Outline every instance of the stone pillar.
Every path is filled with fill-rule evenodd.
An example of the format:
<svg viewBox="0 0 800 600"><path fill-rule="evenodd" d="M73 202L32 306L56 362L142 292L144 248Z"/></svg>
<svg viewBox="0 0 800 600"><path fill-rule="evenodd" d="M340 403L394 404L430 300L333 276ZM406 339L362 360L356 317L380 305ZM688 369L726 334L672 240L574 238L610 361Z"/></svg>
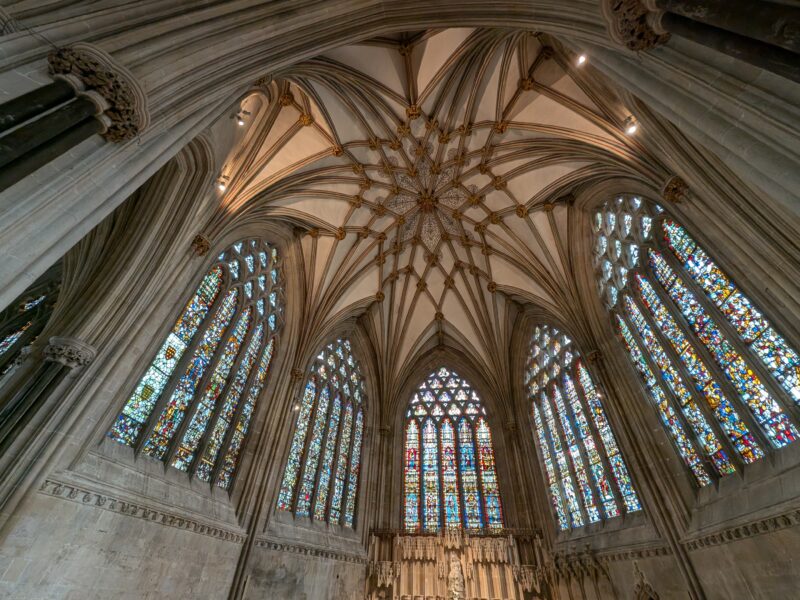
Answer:
<svg viewBox="0 0 800 600"><path fill-rule="evenodd" d="M43 361L27 369L21 369L13 381L8 382L11 387L0 411L0 507L0 521L5 521L26 491L36 484L41 473L45 471L50 463L49 459L58 448L63 446L63 438L66 432L62 426L72 409L71 403L63 401L61 394L65 391L72 374L92 362L96 354L95 349L80 340L70 338L52 337L42 352Z"/></svg>
<svg viewBox="0 0 800 600"><path fill-rule="evenodd" d="M749 0L735 0L723 3L718 0L603 0L602 9L611 39L633 51L646 51L667 42L671 35L682 37L791 80L800 82L800 58L797 53L800 42L798 27L800 20L800 10L770 2L753 2Z"/></svg>
<svg viewBox="0 0 800 600"><path fill-rule="evenodd" d="M108 141L119 142L132 138L147 126L149 119L146 107L146 97L133 76L106 53L88 44L77 44L71 47L56 50L49 55L49 64L56 81L0 105L0 132L12 129L0 141L0 191L12 185L92 135L100 132Z"/></svg>

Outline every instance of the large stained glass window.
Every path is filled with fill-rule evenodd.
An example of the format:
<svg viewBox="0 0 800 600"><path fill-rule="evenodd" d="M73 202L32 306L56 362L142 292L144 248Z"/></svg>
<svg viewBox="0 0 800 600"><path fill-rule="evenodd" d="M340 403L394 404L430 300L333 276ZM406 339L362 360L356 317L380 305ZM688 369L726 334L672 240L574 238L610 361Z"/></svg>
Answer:
<svg viewBox="0 0 800 600"><path fill-rule="evenodd" d="M789 409L800 402L800 358L797 352L744 293L680 225L668 217L660 206L638 196L622 195L608 202L593 215L594 255L599 291L613 317L614 325L671 440L699 486L705 486L740 469L795 441L800 434Z"/></svg>
<svg viewBox="0 0 800 600"><path fill-rule="evenodd" d="M602 405L601 396L571 339L558 329L545 325L535 327L526 366L525 385L533 406L534 427L555 516L560 529L567 530L641 510L641 506L628 470Z"/></svg>
<svg viewBox="0 0 800 600"><path fill-rule="evenodd" d="M353 356L349 339L339 339L324 347L313 362L297 409L297 418L278 499L278 510L292 512L295 516L354 528L362 449L365 398L363 378L359 364Z"/></svg>
<svg viewBox="0 0 800 600"><path fill-rule="evenodd" d="M445 528L486 529L501 529L503 525L502 505L499 492L491 432L485 417L486 413L477 394L465 380L446 368L440 368L429 376L412 398L406 414L404 456L404 521L406 530L432 532Z"/></svg>
<svg viewBox="0 0 800 600"><path fill-rule="evenodd" d="M134 448L138 454L162 461L200 480L226 489L230 488L256 402L266 383L278 333L283 324L283 282L279 255L276 248L258 239L247 239L233 245L218 256L186 305L108 433L111 439Z"/></svg>

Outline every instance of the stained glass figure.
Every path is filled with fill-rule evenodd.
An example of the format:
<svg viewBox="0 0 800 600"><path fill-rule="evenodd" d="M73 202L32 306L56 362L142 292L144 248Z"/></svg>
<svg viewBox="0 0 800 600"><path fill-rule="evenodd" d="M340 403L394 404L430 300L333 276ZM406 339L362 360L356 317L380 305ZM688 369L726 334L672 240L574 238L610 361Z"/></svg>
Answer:
<svg viewBox="0 0 800 600"><path fill-rule="evenodd" d="M646 199L624 195L600 208L593 219L595 268L600 294L611 311L625 347L676 448L701 486L711 483L712 475L698 456L698 451L707 455L717 477L736 472L733 456L744 466L763 458L766 454L796 441L799 429L787 407L800 403L800 356L745 293L728 276L682 226L666 216L662 208ZM624 281L608 277L607 272L621 266L631 271ZM620 257L608 250L618 242L629 250ZM631 216L629 226L618 226L623 214Z"/></svg>
<svg viewBox="0 0 800 600"><path fill-rule="evenodd" d="M309 518L354 529L358 491L364 422L364 383L359 364L353 357L348 339L339 339L326 345L316 356L309 368L309 374L300 404L296 407L297 417L277 504L279 510L293 513L296 518Z"/></svg>
<svg viewBox="0 0 800 600"><path fill-rule="evenodd" d="M468 382L449 369L439 368L422 383L410 401L406 413L406 434L404 452L404 528L409 531L436 532L443 528L489 529L501 529L503 525L502 505L499 491L491 433L480 398Z"/></svg>
<svg viewBox="0 0 800 600"><path fill-rule="evenodd" d="M273 294L283 299L282 278L278 277L264 289L252 284L269 271L281 272L279 253L262 240L248 239L233 245L219 255L176 321L108 433L111 439L134 448L136 452L163 461L193 477L225 489L230 488L255 405L267 381L269 366L276 342L274 335L282 325L282 301L264 311L264 299ZM264 264L247 261L250 250L260 248L270 259ZM270 334L266 335L270 317L276 318Z"/></svg>
<svg viewBox="0 0 800 600"><path fill-rule="evenodd" d="M525 374L525 383L533 408L534 429L558 527L563 531L619 516L623 509L629 513L641 510L641 505L602 404L600 395L571 338L556 328L540 324L535 329L531 340Z"/></svg>

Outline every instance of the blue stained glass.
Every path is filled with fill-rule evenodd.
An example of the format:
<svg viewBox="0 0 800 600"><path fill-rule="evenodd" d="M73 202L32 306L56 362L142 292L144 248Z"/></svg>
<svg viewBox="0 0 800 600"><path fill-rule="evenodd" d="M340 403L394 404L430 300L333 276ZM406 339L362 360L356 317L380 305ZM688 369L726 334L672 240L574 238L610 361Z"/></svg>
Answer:
<svg viewBox="0 0 800 600"><path fill-rule="evenodd" d="M561 530L565 530L569 529L569 524L561 496L558 479L549 449L548 435L545 431L538 407L534 403L533 411L537 435L539 442L539 446L545 468L551 500L556 514L558 525Z"/></svg>
<svg viewBox="0 0 800 600"><path fill-rule="evenodd" d="M319 482L317 486L317 496L315 501L314 518L318 520L325 520L326 516L327 504L330 483L332 475L334 457L336 450L341 408L341 397L337 394L334 401L329 420L324 452L320 468Z"/></svg>
<svg viewBox="0 0 800 600"><path fill-rule="evenodd" d="M461 523L460 506L460 498L457 471L458 471L456 454L455 435L453 426L449 419L445 419L442 423L440 428L442 465L442 482L444 502L443 504L446 527L460 527Z"/></svg>
<svg viewBox="0 0 800 600"><path fill-rule="evenodd" d="M354 520L356 497L358 486L360 470L360 461L363 432L363 412L359 410L356 421L353 444L353 450L351 455L350 470L348 480L347 496L344 519L345 526L354 527Z"/></svg>
<svg viewBox="0 0 800 600"><path fill-rule="evenodd" d="M316 390L316 381L314 377L310 377L307 381L297 419L295 431L292 442L279 496L278 507L283 510L291 510L294 490L299 474L303 448L307 432L308 425L314 405Z"/></svg>

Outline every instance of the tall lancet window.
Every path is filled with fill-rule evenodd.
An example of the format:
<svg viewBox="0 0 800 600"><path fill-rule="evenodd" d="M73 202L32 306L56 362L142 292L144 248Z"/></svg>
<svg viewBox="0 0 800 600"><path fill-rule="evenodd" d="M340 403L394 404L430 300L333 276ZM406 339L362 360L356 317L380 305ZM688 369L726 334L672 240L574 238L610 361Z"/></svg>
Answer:
<svg viewBox="0 0 800 600"><path fill-rule="evenodd" d="M466 380L446 368L440 368L429 376L420 386L411 400L406 415L404 457L404 518L406 530L432 532L442 528L499 529L503 527L502 508L498 486L491 432L479 397Z"/></svg>
<svg viewBox="0 0 800 600"><path fill-rule="evenodd" d="M623 511L629 513L642 509L617 442L603 408L601 396L571 339L555 328L542 325L535 328L528 358L525 383L533 408L534 425L551 499L559 528L565 530L616 517Z"/></svg>
<svg viewBox="0 0 800 600"><path fill-rule="evenodd" d="M283 324L284 299L280 260L277 249L258 239L247 239L233 245L218 256L186 305L108 433L110 438L136 449L138 454L162 461L203 481L228 489L231 484L256 402L265 385L278 334Z"/></svg>
<svg viewBox="0 0 800 600"><path fill-rule="evenodd" d="M300 403L297 407L297 418L278 500L278 510L293 512L295 516L341 525L347 528L354 528L357 503L364 423L365 394L362 374L358 363L353 356L349 339L340 339L325 346L312 363Z"/></svg>
<svg viewBox="0 0 800 600"><path fill-rule="evenodd" d="M700 487L729 474L798 439L797 423L791 414L800 400L800 359L795 349L776 330L771 322L698 244L683 227L665 215L661 207L637 196L623 195L607 202L594 216L594 250L599 289L621 339L674 445Z"/></svg>

